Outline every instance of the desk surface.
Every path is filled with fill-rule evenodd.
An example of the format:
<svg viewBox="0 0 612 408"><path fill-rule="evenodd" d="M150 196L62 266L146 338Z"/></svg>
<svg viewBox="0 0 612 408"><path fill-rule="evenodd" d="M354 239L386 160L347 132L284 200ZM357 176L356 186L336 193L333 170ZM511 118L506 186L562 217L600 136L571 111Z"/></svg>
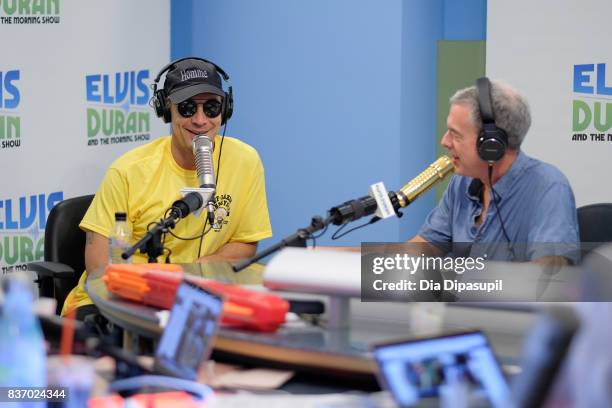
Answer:
<svg viewBox="0 0 612 408"><path fill-rule="evenodd" d="M215 350L247 359L263 360L293 368L300 368L364 374L372 374L376 369L369 350L371 344L401 337L418 337L426 334L414 329L404 317L408 315L410 305L403 303L372 304L360 303L358 299L352 301L352 317L350 327L341 329L329 329L300 322L286 324L274 333L262 333L233 329L221 328L214 345ZM446 312L442 331L480 328L486 332L502 363L515 364L524 332L531 322L531 316L522 312L476 311L472 308L452 307ZM108 320L130 332L150 338L158 338L162 332L157 315L158 309L118 298L108 291L102 278L103 270L89 274L85 287L94 303ZM186 272L197 277L213 279L247 285L261 284L263 267L255 265L239 273L234 273L228 264L194 264L184 266ZM394 319L387 311L392 311L400 319Z"/></svg>

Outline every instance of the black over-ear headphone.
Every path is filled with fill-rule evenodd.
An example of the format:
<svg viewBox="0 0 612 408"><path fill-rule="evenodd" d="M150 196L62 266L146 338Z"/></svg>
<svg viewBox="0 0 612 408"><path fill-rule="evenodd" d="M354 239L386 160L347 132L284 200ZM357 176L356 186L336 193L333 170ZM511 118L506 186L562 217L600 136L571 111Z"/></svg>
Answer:
<svg viewBox="0 0 612 408"><path fill-rule="evenodd" d="M156 115L164 120L165 123L171 123L171 110L166 101L167 99L167 95L165 89L157 89L160 78L166 72L172 70L177 63L187 60L199 60L211 64L221 76L228 86L227 92L224 91L222 110L222 120L221 124L223 125L231 118L233 111L233 100L232 87L229 82L231 77L220 67L211 61L197 57L186 57L174 61L162 68L154 80L152 87L153 95L150 101L150 105L154 108Z"/></svg>
<svg viewBox="0 0 612 408"><path fill-rule="evenodd" d="M508 143L508 139L506 131L496 126L492 107L491 90L491 85L488 77L483 77L478 79L476 83L478 91L478 101L482 124L482 128L478 137L476 146L480 158L490 163L496 162L504 156Z"/></svg>

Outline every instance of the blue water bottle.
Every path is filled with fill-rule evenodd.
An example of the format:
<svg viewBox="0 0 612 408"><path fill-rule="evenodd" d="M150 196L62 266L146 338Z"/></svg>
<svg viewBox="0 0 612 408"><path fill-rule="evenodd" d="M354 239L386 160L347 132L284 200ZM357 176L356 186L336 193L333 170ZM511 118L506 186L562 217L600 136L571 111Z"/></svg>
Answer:
<svg viewBox="0 0 612 408"><path fill-rule="evenodd" d="M27 387L46 387L46 353L44 340L39 322L32 310L33 297L31 282L26 275L20 272L13 272L5 276L3 280L4 301L0 313L0 384L5 402L13 398L22 396L14 393ZM23 398L18 398L9 405L14 408L46 407L46 402L22 401Z"/></svg>

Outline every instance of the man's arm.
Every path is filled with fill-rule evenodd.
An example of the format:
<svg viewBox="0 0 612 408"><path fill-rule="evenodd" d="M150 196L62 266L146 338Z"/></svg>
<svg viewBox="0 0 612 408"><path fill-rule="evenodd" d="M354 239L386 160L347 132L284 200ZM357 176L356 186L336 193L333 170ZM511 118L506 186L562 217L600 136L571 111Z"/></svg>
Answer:
<svg viewBox="0 0 612 408"><path fill-rule="evenodd" d="M91 271L106 266L108 263L109 244L107 238L98 233L90 231L86 231L85 260L86 270ZM217 262L238 260L251 257L256 253L257 243L228 243L223 246L213 255L199 257L198 262Z"/></svg>
<svg viewBox="0 0 612 408"><path fill-rule="evenodd" d="M434 245L431 244L419 235L417 235L403 243L391 243L384 246L385 251L402 253L406 253L407 249L411 253L420 255L423 254L427 256L441 256L444 254L442 250ZM347 246L337 247L317 246L316 250L346 251L349 252L361 252L361 247L354 246L356 247Z"/></svg>
<svg viewBox="0 0 612 408"><path fill-rule="evenodd" d="M251 257L256 254L257 242L251 243L232 242L224 244L218 251L211 255L200 257L196 262L223 262L234 261Z"/></svg>
<svg viewBox="0 0 612 408"><path fill-rule="evenodd" d="M538 199L539 203L534 209L533 215L530 221L530 228L527 242L531 244L527 248L529 258L539 263L551 265L576 264L580 259L580 242L575 201L573 192L567 182L554 182L541 195Z"/></svg>
<svg viewBox="0 0 612 408"><path fill-rule="evenodd" d="M400 251L402 247L404 251L409 247L410 251L420 255L421 254L434 257L444 255L443 251L423 238L419 235L415 235L415 236L403 244L397 244L397 250ZM393 250L396 245L389 245L389 250Z"/></svg>
<svg viewBox="0 0 612 408"><path fill-rule="evenodd" d="M563 266L570 265L571 261L565 257L561 256L544 256L544 257L531 261L539 264L558 267Z"/></svg>
<svg viewBox="0 0 612 408"><path fill-rule="evenodd" d="M90 272L108 265L109 244L107 238L100 234L92 231L87 230L86 233L85 256L85 264L86 270Z"/></svg>

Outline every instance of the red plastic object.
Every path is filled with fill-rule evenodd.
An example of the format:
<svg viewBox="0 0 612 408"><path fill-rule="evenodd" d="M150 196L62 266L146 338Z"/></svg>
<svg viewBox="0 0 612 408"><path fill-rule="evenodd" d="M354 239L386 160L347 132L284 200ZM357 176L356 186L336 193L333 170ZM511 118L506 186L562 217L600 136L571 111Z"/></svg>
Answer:
<svg viewBox="0 0 612 408"><path fill-rule="evenodd" d="M186 392L180 391L173 391L171 392L164 392L148 394L137 394L129 398L132 403L130 406L134 406L152 408L197 408L203 406L203 402L198 400ZM126 406L126 399L116 394L113 394L108 396L92 398L89 400L87 408L124 408Z"/></svg>
<svg viewBox="0 0 612 408"><path fill-rule="evenodd" d="M109 291L123 298L169 310L174 302L177 287L187 276L178 265L156 264L112 264L107 266L104 280ZM195 284L221 295L224 299L224 304L221 322L235 327L266 332L272 332L285 322L285 316L289 309L288 302L276 295L270 293L254 291L235 284L228 284L216 281L189 278Z"/></svg>

